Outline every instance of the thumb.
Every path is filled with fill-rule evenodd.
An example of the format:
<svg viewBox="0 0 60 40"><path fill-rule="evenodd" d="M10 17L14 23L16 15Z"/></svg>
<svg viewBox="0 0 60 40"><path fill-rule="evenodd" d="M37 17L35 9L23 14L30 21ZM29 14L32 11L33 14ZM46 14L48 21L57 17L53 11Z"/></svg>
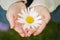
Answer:
<svg viewBox="0 0 60 40"><path fill-rule="evenodd" d="M11 30L14 26L14 22L13 13L10 9L8 12L7 10L6 18L7 16L7 20L8 20L10 24L10 26Z"/></svg>

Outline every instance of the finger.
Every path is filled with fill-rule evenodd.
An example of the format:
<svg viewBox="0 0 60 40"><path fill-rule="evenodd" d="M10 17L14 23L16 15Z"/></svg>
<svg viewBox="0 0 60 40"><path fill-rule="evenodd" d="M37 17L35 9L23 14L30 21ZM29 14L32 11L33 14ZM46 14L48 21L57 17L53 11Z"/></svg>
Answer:
<svg viewBox="0 0 60 40"><path fill-rule="evenodd" d="M31 28L30 28L28 32L28 37L29 37L33 34L35 30Z"/></svg>
<svg viewBox="0 0 60 40"><path fill-rule="evenodd" d="M15 27L14 30L18 32L21 37L24 37L24 33L22 29L19 27Z"/></svg>
<svg viewBox="0 0 60 40"><path fill-rule="evenodd" d="M48 9L46 7L42 6L36 6L35 9L38 13L44 17L43 19L44 19L47 24L48 22L49 21L51 17L50 18L50 13Z"/></svg>
<svg viewBox="0 0 60 40"><path fill-rule="evenodd" d="M45 27L46 25L46 23L42 23L40 27L35 31L33 35L35 36L41 33Z"/></svg>
<svg viewBox="0 0 60 40"><path fill-rule="evenodd" d="M27 36L27 32L28 34L27 29L23 29L23 31L25 35L26 38Z"/></svg>
<svg viewBox="0 0 60 40"><path fill-rule="evenodd" d="M44 23L48 23L49 22L51 18L50 15L44 15L44 19L42 19L46 22Z"/></svg>
<svg viewBox="0 0 60 40"><path fill-rule="evenodd" d="M20 13L21 9L27 8L26 7L24 3L15 3L11 5L8 10L6 16L10 24L10 28L13 28L14 24L14 20L13 16L14 14L17 15L15 14Z"/></svg>
<svg viewBox="0 0 60 40"><path fill-rule="evenodd" d="M48 23L50 19L51 18L50 13L48 10L48 9L45 8L43 11L44 12L41 12L44 18L43 18L46 24L47 23Z"/></svg>

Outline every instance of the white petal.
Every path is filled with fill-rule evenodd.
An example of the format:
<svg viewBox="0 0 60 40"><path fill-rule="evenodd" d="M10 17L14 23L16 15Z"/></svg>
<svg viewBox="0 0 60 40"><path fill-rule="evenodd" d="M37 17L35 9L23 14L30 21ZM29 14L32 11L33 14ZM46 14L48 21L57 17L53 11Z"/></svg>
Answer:
<svg viewBox="0 0 60 40"><path fill-rule="evenodd" d="M25 30L27 28L26 24L24 24L23 29Z"/></svg>
<svg viewBox="0 0 60 40"><path fill-rule="evenodd" d="M33 24L32 24L36 29L40 24L35 23Z"/></svg>
<svg viewBox="0 0 60 40"><path fill-rule="evenodd" d="M31 12L34 16L38 16L38 14L33 7L31 10Z"/></svg>
<svg viewBox="0 0 60 40"><path fill-rule="evenodd" d="M37 23L41 24L42 22L42 20L38 20L33 23Z"/></svg>
<svg viewBox="0 0 60 40"><path fill-rule="evenodd" d="M40 24L35 24L36 25L34 25L36 29Z"/></svg>
<svg viewBox="0 0 60 40"><path fill-rule="evenodd" d="M18 15L22 17L23 17L23 16L20 12Z"/></svg>
<svg viewBox="0 0 60 40"><path fill-rule="evenodd" d="M28 13L26 9L25 10L25 15L28 16Z"/></svg>
<svg viewBox="0 0 60 40"><path fill-rule="evenodd" d="M26 22L25 22L27 26L27 29L30 29L31 24L29 24Z"/></svg>
<svg viewBox="0 0 60 40"><path fill-rule="evenodd" d="M28 29L31 27L29 25L25 24L24 23L23 29L29 28Z"/></svg>
<svg viewBox="0 0 60 40"><path fill-rule="evenodd" d="M34 7L30 10L33 11L34 11Z"/></svg>
<svg viewBox="0 0 60 40"><path fill-rule="evenodd" d="M22 9L21 12L22 13L17 14L20 16L25 18L28 14L26 9Z"/></svg>
<svg viewBox="0 0 60 40"><path fill-rule="evenodd" d="M30 11L28 12L30 16L31 15L34 13Z"/></svg>
<svg viewBox="0 0 60 40"><path fill-rule="evenodd" d="M34 18L37 17L37 13L34 12L32 15Z"/></svg>
<svg viewBox="0 0 60 40"><path fill-rule="evenodd" d="M34 11L31 11L29 14L29 15L34 17L34 18L38 16L38 13Z"/></svg>
<svg viewBox="0 0 60 40"><path fill-rule="evenodd" d="M32 25L31 28L34 29L36 28Z"/></svg>
<svg viewBox="0 0 60 40"><path fill-rule="evenodd" d="M34 9L33 7L30 11L28 7L29 15L32 15L34 11Z"/></svg>
<svg viewBox="0 0 60 40"><path fill-rule="evenodd" d="M26 13L25 15L26 12L23 10L21 10L21 14L25 17L26 17Z"/></svg>
<svg viewBox="0 0 60 40"><path fill-rule="evenodd" d="M34 12L34 17L37 17L38 15L38 14L35 10Z"/></svg>
<svg viewBox="0 0 60 40"><path fill-rule="evenodd" d="M21 12L24 16L25 13L24 10L21 10Z"/></svg>
<svg viewBox="0 0 60 40"><path fill-rule="evenodd" d="M39 16L34 19L37 20L38 20L42 18L43 17Z"/></svg>
<svg viewBox="0 0 60 40"><path fill-rule="evenodd" d="M30 29L30 26L28 26L27 29Z"/></svg>
<svg viewBox="0 0 60 40"><path fill-rule="evenodd" d="M24 23L24 19L20 18L18 18L17 22Z"/></svg>
<svg viewBox="0 0 60 40"><path fill-rule="evenodd" d="M28 12L30 12L29 7L28 8Z"/></svg>
<svg viewBox="0 0 60 40"><path fill-rule="evenodd" d="M25 13L27 13L27 10L25 8Z"/></svg>

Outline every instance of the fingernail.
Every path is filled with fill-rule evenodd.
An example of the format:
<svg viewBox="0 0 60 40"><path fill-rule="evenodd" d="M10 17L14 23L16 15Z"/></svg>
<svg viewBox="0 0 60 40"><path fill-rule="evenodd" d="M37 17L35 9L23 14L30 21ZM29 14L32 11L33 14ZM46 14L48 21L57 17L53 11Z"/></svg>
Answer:
<svg viewBox="0 0 60 40"><path fill-rule="evenodd" d="M21 34L21 37L24 37L24 34Z"/></svg>
<svg viewBox="0 0 60 40"><path fill-rule="evenodd" d="M35 36L36 36L36 34L32 34Z"/></svg>
<svg viewBox="0 0 60 40"><path fill-rule="evenodd" d="M32 34L28 33L28 37L30 37L30 35Z"/></svg>
<svg viewBox="0 0 60 40"><path fill-rule="evenodd" d="M28 37L30 37L30 34L28 34Z"/></svg>
<svg viewBox="0 0 60 40"><path fill-rule="evenodd" d="M15 27L13 26L9 27L12 29Z"/></svg>
<svg viewBox="0 0 60 40"><path fill-rule="evenodd" d="M27 36L29 37L30 35L28 32Z"/></svg>
<svg viewBox="0 0 60 40"><path fill-rule="evenodd" d="M30 37L32 33L28 33L28 37Z"/></svg>

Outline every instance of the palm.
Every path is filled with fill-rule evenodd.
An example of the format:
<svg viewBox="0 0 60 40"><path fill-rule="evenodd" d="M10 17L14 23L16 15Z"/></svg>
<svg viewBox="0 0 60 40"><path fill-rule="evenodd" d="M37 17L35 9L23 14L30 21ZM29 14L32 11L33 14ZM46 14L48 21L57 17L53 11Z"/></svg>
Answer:
<svg viewBox="0 0 60 40"><path fill-rule="evenodd" d="M20 24L17 22L16 21L18 16L16 15L22 11L20 10L26 8L25 4L24 4L20 2L21 3L16 3L11 5L9 8L9 10L8 10L6 15L8 20L10 24L10 28L14 29L16 31L23 37L24 37L24 33L22 32L24 32L21 28L21 24ZM19 26L20 26L20 27L19 28Z"/></svg>
<svg viewBox="0 0 60 40"><path fill-rule="evenodd" d="M34 35L37 35L41 33L46 26L46 25L49 21L50 20L50 16L49 12L47 8L42 6L36 6L35 9L42 17L43 21L39 28L35 30Z"/></svg>

